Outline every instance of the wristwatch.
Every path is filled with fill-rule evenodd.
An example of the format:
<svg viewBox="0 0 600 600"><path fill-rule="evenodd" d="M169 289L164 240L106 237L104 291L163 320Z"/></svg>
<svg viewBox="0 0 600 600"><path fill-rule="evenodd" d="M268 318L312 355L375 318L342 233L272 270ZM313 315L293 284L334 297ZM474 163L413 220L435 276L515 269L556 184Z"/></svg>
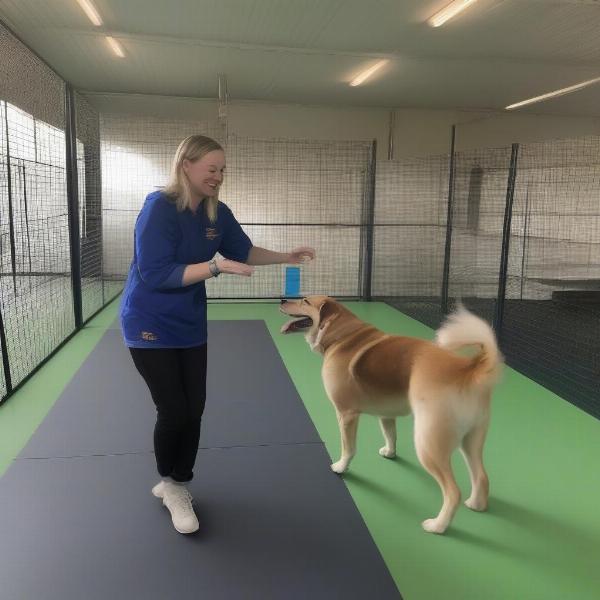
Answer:
<svg viewBox="0 0 600 600"><path fill-rule="evenodd" d="M209 261L208 266L209 264L209 269L211 273L214 277L218 277L221 272L218 267L215 259L213 259Z"/></svg>

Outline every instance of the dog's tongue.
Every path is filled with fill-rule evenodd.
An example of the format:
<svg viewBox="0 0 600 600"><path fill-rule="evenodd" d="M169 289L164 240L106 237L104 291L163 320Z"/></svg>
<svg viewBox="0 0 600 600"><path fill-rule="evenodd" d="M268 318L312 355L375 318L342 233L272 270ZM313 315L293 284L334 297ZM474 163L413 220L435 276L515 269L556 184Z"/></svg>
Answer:
<svg viewBox="0 0 600 600"><path fill-rule="evenodd" d="M281 333L287 334L303 330L309 328L312 324L312 319L309 317L303 317L301 318L292 320L283 325L281 329Z"/></svg>

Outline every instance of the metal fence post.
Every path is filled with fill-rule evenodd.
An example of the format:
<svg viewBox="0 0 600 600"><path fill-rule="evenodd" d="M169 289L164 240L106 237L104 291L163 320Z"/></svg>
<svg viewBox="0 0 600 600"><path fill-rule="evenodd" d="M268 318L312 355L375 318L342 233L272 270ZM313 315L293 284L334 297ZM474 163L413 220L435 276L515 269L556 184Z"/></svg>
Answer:
<svg viewBox="0 0 600 600"><path fill-rule="evenodd" d="M501 260L499 274L498 294L494 319L494 327L498 336L501 336L504 312L508 265L512 215L517 168L519 144L515 143L512 146L506 197L501 254Z"/></svg>
<svg viewBox="0 0 600 600"><path fill-rule="evenodd" d="M448 313L449 293L449 279L451 252L453 213L454 203L455 158L455 147L456 127L454 124L451 129L451 142L450 149L449 172L448 202L447 209L446 235L443 274L441 297L441 312L444 317Z"/></svg>
<svg viewBox="0 0 600 600"><path fill-rule="evenodd" d="M80 329L83 324L82 309L81 264L81 246L79 220L78 183L75 99L73 88L70 84L66 84L65 102L66 126L65 130L66 146L66 172L70 250L74 317L76 330Z"/></svg>
<svg viewBox="0 0 600 600"><path fill-rule="evenodd" d="M376 164L377 142L375 139L371 146L371 151L367 175L367 182L363 210L361 238L361 249L362 247L361 259L362 299L370 302L372 298L372 277L373 259L374 237L375 204Z"/></svg>

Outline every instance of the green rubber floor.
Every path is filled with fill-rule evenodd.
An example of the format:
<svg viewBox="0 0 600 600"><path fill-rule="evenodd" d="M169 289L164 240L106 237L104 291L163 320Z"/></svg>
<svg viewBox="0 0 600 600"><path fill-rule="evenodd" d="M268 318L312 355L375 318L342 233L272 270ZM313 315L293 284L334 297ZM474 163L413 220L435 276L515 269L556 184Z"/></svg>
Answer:
<svg viewBox="0 0 600 600"><path fill-rule="evenodd" d="M476 514L462 506L444 537L423 533L419 522L438 513L441 501L438 486L417 462L412 441L412 418L398 419L398 459L389 462L377 454L382 441L376 418L363 416L359 428L358 453L344 479L405 600L527 600L600 599L600 521L597 508L600 500L600 422L509 368L494 398L492 422L484 455L491 484L490 511ZM0 474L18 453L74 373L115 318L117 307L114 302L0 409ZM337 459L339 448L337 421L322 386L320 375L321 356L311 353L302 335L279 335L279 329L284 320L276 304L242 304L210 304L208 318L223 320L264 319L294 383L331 456ZM347 303L355 314L388 332L430 338L433 331L382 303ZM468 473L458 453L454 462L456 476L464 498L468 497Z"/></svg>

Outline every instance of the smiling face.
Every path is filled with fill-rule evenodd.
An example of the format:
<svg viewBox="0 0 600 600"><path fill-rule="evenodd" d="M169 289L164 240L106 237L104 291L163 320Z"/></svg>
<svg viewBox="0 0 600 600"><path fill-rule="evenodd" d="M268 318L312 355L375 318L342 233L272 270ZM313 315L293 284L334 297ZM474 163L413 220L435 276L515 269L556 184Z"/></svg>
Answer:
<svg viewBox="0 0 600 600"><path fill-rule="evenodd" d="M216 197L224 178L225 166L225 155L223 151L219 150L214 150L206 154L200 159L193 161L187 159L183 161L183 169L194 191L197 195L198 199L205 198Z"/></svg>

